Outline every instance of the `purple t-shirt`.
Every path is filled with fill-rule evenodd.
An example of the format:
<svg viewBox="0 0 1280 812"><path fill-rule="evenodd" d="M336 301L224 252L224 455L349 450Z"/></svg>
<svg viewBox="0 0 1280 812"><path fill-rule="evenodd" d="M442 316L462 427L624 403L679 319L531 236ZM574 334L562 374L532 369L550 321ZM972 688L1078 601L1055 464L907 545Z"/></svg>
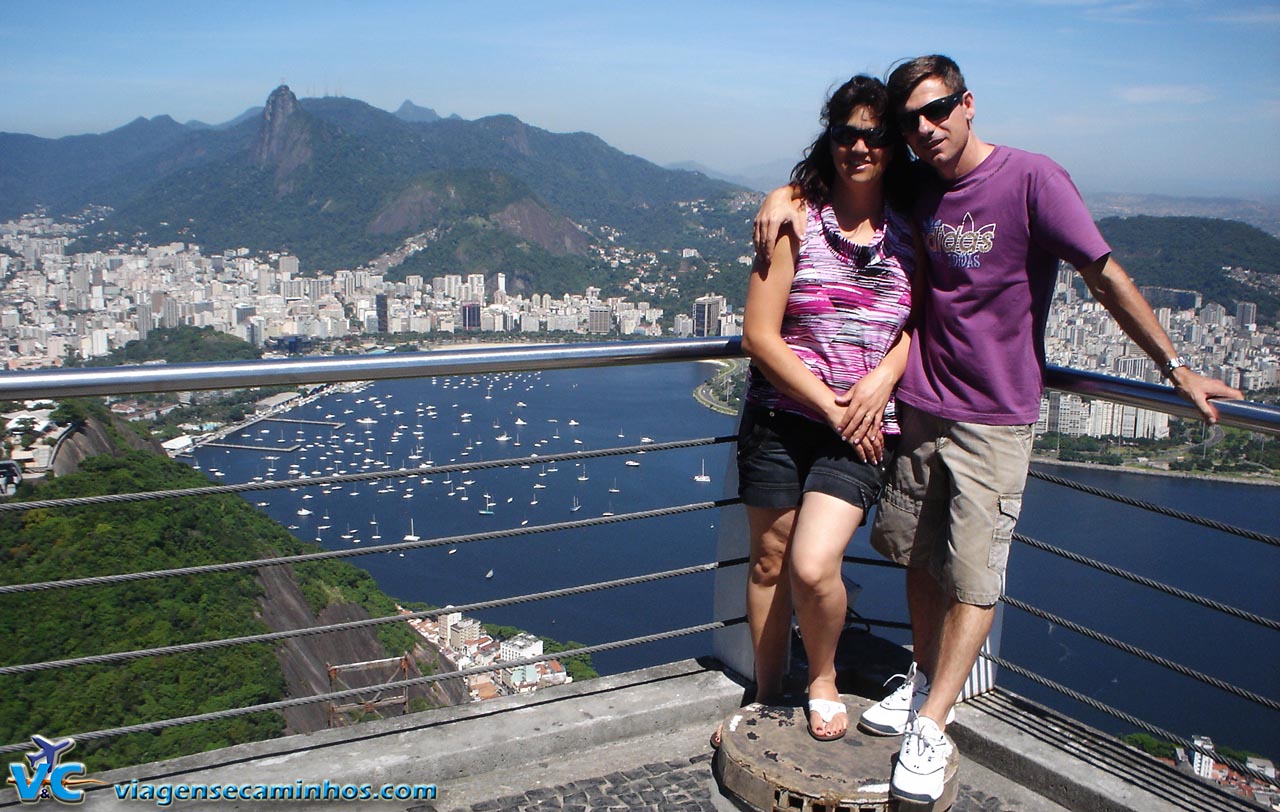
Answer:
<svg viewBox="0 0 1280 812"><path fill-rule="evenodd" d="M917 329L897 398L907 404L946 419L991 425L1025 425L1038 420L1044 373L1044 329L1059 259L1081 268L1111 252L1065 170L1047 157L998 145L978 167L950 184L928 171L915 211L926 251L923 285L917 301Z"/></svg>

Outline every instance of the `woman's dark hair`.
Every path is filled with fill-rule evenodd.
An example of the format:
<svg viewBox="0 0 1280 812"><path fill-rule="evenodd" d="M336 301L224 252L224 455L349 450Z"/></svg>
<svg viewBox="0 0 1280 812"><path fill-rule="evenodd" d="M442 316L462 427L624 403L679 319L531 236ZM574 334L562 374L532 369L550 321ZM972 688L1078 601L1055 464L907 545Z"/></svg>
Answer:
<svg viewBox="0 0 1280 812"><path fill-rule="evenodd" d="M836 172L831 152L831 127L844 125L857 107L868 107L881 125L893 135L893 155L884 177L885 198L896 208L904 209L909 207L908 158L900 136L891 121L888 92L884 84L877 78L865 75L856 75L835 90L825 103L821 117L823 131L806 151L805 156L792 170L791 183L799 189L803 198L810 206L819 206L828 200Z"/></svg>

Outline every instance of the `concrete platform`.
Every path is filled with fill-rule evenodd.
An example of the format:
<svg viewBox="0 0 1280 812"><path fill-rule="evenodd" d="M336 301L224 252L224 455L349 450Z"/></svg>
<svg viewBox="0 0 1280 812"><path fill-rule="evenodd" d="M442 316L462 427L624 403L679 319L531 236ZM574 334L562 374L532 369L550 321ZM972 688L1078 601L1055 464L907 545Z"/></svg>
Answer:
<svg viewBox="0 0 1280 812"><path fill-rule="evenodd" d="M872 700L846 695L842 697L852 724L846 735L837 741L817 741L808 732L805 708L751 704L729 715L722 728L723 742L714 761L717 774L727 791L751 809L766 812L781 809L808 812L884 812L896 807L889 793L890 780L902 738L870 736L855 728L858 716L873 704ZM931 804L900 804L902 809L943 812L951 808L957 798L959 757L955 750L945 769L946 782L941 799Z"/></svg>
<svg viewBox="0 0 1280 812"><path fill-rule="evenodd" d="M174 802L171 808L186 810L307 810L327 808L406 812L739 812L748 808L716 779L708 739L716 724L739 707L743 688L711 662L683 661L546 690L531 696L511 697L234 747L84 777L128 786L133 780L155 784L292 784L296 782L427 783L438 785L438 798L428 801L311 802L303 801ZM998 691L998 696L965 704L949 731L962 753L953 812L1020 812L1202 810L1257 810L1253 806L1185 776L1097 732ZM156 802L119 800L108 786L87 792L83 810L160 808ZM22 808L13 789L0 789L0 808Z"/></svg>

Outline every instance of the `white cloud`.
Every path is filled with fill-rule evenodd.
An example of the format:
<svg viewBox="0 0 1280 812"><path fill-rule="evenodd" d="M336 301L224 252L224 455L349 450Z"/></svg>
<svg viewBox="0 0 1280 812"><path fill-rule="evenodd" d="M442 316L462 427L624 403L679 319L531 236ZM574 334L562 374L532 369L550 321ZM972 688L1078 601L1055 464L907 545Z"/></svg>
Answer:
<svg viewBox="0 0 1280 812"><path fill-rule="evenodd" d="M1170 102L1197 104L1210 102L1214 98L1205 87L1193 85L1146 85L1120 88L1115 93L1122 102L1134 104L1152 104Z"/></svg>

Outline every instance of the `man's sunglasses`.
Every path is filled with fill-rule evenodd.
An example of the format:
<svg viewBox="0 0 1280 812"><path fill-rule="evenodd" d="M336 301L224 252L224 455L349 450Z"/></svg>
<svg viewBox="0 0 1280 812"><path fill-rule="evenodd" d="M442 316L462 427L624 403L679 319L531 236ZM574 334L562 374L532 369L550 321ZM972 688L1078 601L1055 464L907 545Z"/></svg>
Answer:
<svg viewBox="0 0 1280 812"><path fill-rule="evenodd" d="M886 128L880 127L869 129L858 128L847 125L832 126L829 130L832 141L841 146L852 146L860 140L864 141L868 148L880 148L891 145L895 139L894 134Z"/></svg>
<svg viewBox="0 0 1280 812"><path fill-rule="evenodd" d="M962 101L967 91L963 90L947 96L936 99L912 111L904 111L897 115L896 119L899 129L904 132L910 132L915 130L920 116L924 117L934 124L939 124L951 115L953 111Z"/></svg>

